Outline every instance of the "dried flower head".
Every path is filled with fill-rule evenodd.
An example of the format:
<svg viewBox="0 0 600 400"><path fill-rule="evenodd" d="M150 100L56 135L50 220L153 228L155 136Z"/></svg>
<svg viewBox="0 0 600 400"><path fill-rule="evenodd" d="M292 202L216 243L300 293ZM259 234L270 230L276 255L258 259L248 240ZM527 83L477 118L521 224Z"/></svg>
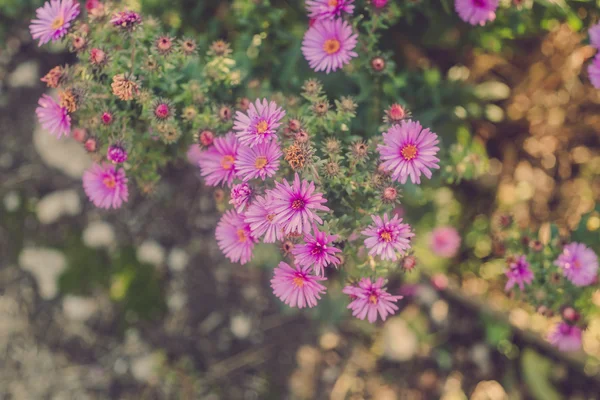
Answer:
<svg viewBox="0 0 600 400"><path fill-rule="evenodd" d="M340 166L338 162L334 161L331 161L326 163L324 167L326 177L333 178L339 176L340 172Z"/></svg>
<svg viewBox="0 0 600 400"><path fill-rule="evenodd" d="M181 136L181 132L180 128L176 125L171 123L160 124L158 130L161 136L161 138L165 144L172 144L177 142Z"/></svg>
<svg viewBox="0 0 600 400"><path fill-rule="evenodd" d="M64 68L60 66L56 66L45 75L41 80L43 82L50 88L57 88L65 78L65 72L66 72Z"/></svg>
<svg viewBox="0 0 600 400"><path fill-rule="evenodd" d="M126 74L117 74L112 79L113 81L111 85L113 93L116 96L120 99L126 101L132 100L134 96L138 94L140 90L139 84L137 82L135 76L130 75Z"/></svg>
<svg viewBox="0 0 600 400"><path fill-rule="evenodd" d="M59 92L59 101L60 106L67 110L70 113L75 112L78 108L78 106L82 100L81 91L72 88L68 89Z"/></svg>
<svg viewBox="0 0 600 400"><path fill-rule="evenodd" d="M297 171L303 169L310 157L310 151L308 147L298 143L294 143L284 150L285 159L289 164L293 170Z"/></svg>

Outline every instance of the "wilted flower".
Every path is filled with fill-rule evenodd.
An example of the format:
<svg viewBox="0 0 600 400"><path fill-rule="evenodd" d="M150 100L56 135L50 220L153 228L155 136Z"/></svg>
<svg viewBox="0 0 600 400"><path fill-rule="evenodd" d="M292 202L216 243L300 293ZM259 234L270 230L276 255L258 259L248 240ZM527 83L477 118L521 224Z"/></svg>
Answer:
<svg viewBox="0 0 600 400"><path fill-rule="evenodd" d="M72 89L67 89L59 92L59 96L60 106L67 110L70 113L77 111L78 105L81 100L81 96L79 92Z"/></svg>
<svg viewBox="0 0 600 400"><path fill-rule="evenodd" d="M40 80L45 83L48 87L53 88L57 88L60 84L64 77L65 70L60 66L56 66L51 70L43 77Z"/></svg>
<svg viewBox="0 0 600 400"><path fill-rule="evenodd" d="M289 164L294 171L302 170L309 159L311 154L309 148L306 146L298 143L294 143L288 147L284 150L285 155L285 159Z"/></svg>
<svg viewBox="0 0 600 400"><path fill-rule="evenodd" d="M125 74L118 74L112 78L113 81L111 85L113 93L116 96L120 99L125 101L132 100L134 96L139 93L139 86L134 76L129 76Z"/></svg>
<svg viewBox="0 0 600 400"><path fill-rule="evenodd" d="M39 39L38 45L40 46L51 41L55 42L65 36L68 30L71 26L71 22L80 14L79 2L71 0L50 0L41 7L36 10L37 19L31 21L30 29L33 39Z"/></svg>

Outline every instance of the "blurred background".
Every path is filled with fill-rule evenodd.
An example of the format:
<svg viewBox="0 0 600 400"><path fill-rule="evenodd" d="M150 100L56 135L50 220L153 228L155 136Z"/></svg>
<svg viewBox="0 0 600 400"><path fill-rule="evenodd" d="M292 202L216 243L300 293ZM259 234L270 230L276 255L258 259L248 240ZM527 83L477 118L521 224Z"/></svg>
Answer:
<svg viewBox="0 0 600 400"><path fill-rule="evenodd" d="M316 311L298 313L283 307L272 295L268 282L277 254L265 247L251 266L229 265L216 246L213 230L219 217L212 192L201 183L197 169L183 162L170 167L151 197L136 196L119 212L103 212L89 204L81 188L81 174L91 164L85 151L72 139L58 141L37 127L34 109L44 89L39 78L54 66L74 60L62 46L39 49L26 28L41 0L0 0L0 349L0 398L13 399L398 399L600 399L600 290L593 291L582 352L562 354L545 342L544 335L556 319L544 317L504 292L504 258L491 231L498 214L510 213L519 227L542 240L552 221L564 233L575 231L600 243L600 93L588 83L584 67L594 54L584 35L598 7L597 1L506 1L496 23L476 30L459 22L447 0L399 1L397 23L382 35L382 53L395 69L392 78L381 79L368 71L354 73L351 83L343 73L320 77L329 93L354 95L360 107L355 132L379 125L383 109L394 102L406 103L419 120L441 134L449 161L434 187L406 187L403 203L408 213L415 213L417 270L390 276L390 291L406 296L397 315L382 324L370 325L350 318L342 298L327 299ZM192 35L204 46L219 38L231 41L236 62L250 71L244 84L272 89L288 100L297 95L305 79L315 77L302 58L299 46L307 24L302 1L246 1L143 0L129 3L162 21L171 33ZM460 254L452 261L431 255L426 233L439 224L457 226L463 241Z"/></svg>

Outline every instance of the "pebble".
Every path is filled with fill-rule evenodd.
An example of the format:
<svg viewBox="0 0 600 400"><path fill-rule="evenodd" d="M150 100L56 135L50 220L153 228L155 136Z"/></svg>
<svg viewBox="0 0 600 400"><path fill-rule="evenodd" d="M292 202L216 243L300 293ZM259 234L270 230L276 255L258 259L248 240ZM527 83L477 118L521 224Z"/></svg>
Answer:
<svg viewBox="0 0 600 400"><path fill-rule="evenodd" d="M8 77L8 86L13 88L26 87L34 87L38 86L39 82L39 66L38 62L34 61L28 61L19 65Z"/></svg>
<svg viewBox="0 0 600 400"><path fill-rule="evenodd" d="M142 263L147 263L156 266L163 264L165 260L165 250L158 242L151 240L147 240L140 245L137 249L136 255L138 260Z"/></svg>
<svg viewBox="0 0 600 400"><path fill-rule="evenodd" d="M67 266L67 262L64 254L59 251L53 249L40 247L36 248L24 248L19 256L19 264L21 268L31 273L34 277L38 286L40 295L43 299L48 300L54 298L58 293L57 279Z"/></svg>
<svg viewBox="0 0 600 400"><path fill-rule="evenodd" d="M72 216L77 215L82 212L82 207L79 195L75 190L66 190L62 191L56 191L45 196L37 204L36 211L38 219L42 224L51 224L57 221L64 216Z"/></svg>
<svg viewBox="0 0 600 400"><path fill-rule="evenodd" d="M91 221L84 230L82 235L84 244L91 248L101 248L105 247L107 248L111 246L115 243L116 237L114 229L111 225L103 221Z"/></svg>
<svg viewBox="0 0 600 400"><path fill-rule="evenodd" d="M392 317L386 322L383 329L383 348L384 357L393 361L404 362L410 360L416 356L419 343L416 335L412 329L410 329L402 317Z"/></svg>

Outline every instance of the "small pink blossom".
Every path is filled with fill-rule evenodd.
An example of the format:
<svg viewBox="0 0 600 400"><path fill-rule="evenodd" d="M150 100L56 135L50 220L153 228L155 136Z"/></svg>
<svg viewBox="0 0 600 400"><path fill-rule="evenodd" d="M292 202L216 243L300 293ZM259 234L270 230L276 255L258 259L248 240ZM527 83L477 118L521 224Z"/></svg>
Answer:
<svg viewBox="0 0 600 400"><path fill-rule="evenodd" d="M319 281L327 280L326 278L313 275L310 270L311 268L306 266L304 267L297 266L293 267L284 262L280 262L278 267L274 270L274 276L271 281L271 286L275 295L288 306L302 308L307 307L311 308L317 305L317 301L321 298L320 295L326 291L326 287L320 284Z"/></svg>
<svg viewBox="0 0 600 400"><path fill-rule="evenodd" d="M120 208L124 202L128 201L128 189L127 184L128 180L122 167L118 169L113 165L106 163L101 164L95 164L83 174L83 186L86 194L96 207L107 209L112 208Z"/></svg>
<svg viewBox="0 0 600 400"><path fill-rule="evenodd" d="M513 288L516 283L522 292L525 288L525 284L529 285L533 282L534 275L530 268L530 265L527 261L525 256L521 255L509 264L509 268L505 272L508 279L505 287L505 291L509 291Z"/></svg>
<svg viewBox="0 0 600 400"><path fill-rule="evenodd" d="M436 227L431 233L429 240L429 248L435 255L446 258L451 258L456 256L461 244L461 237L455 228L447 226L448 227Z"/></svg>
<svg viewBox="0 0 600 400"><path fill-rule="evenodd" d="M379 216L373 215L371 217L374 223L361 232L367 237L364 242L365 246L370 249L369 254L372 256L380 256L382 260L389 260L396 261L398 258L398 254L403 255L410 247L410 240L414 235L409 224L402 223L402 219L397 214L390 220L386 214L384 214L383 219Z"/></svg>
<svg viewBox="0 0 600 400"><path fill-rule="evenodd" d="M561 351L568 352L580 350L582 343L582 330L578 327L564 322L560 322L555 327L553 331L548 335L548 340Z"/></svg>
<svg viewBox="0 0 600 400"><path fill-rule="evenodd" d="M346 286L342 291L351 297L352 301L347 308L352 310L353 316L362 320L367 318L370 323L374 323L379 315L384 322L389 315L393 315L398 309L396 301L403 298L402 296L394 296L388 293L384 286L385 282L383 278L378 278L373 284L369 278L362 278L357 287L355 286Z"/></svg>
<svg viewBox="0 0 600 400"><path fill-rule="evenodd" d="M39 121L42 127L55 137L60 139L63 136L69 136L71 129L71 118L66 109L67 108L62 107L48 95L44 94L39 100L36 112Z"/></svg>
<svg viewBox="0 0 600 400"><path fill-rule="evenodd" d="M563 272L564 276L572 283L576 286L586 286L590 285L596 281L599 266L597 256L593 250L580 243L573 242L565 246L562 253L558 257L555 263Z"/></svg>

